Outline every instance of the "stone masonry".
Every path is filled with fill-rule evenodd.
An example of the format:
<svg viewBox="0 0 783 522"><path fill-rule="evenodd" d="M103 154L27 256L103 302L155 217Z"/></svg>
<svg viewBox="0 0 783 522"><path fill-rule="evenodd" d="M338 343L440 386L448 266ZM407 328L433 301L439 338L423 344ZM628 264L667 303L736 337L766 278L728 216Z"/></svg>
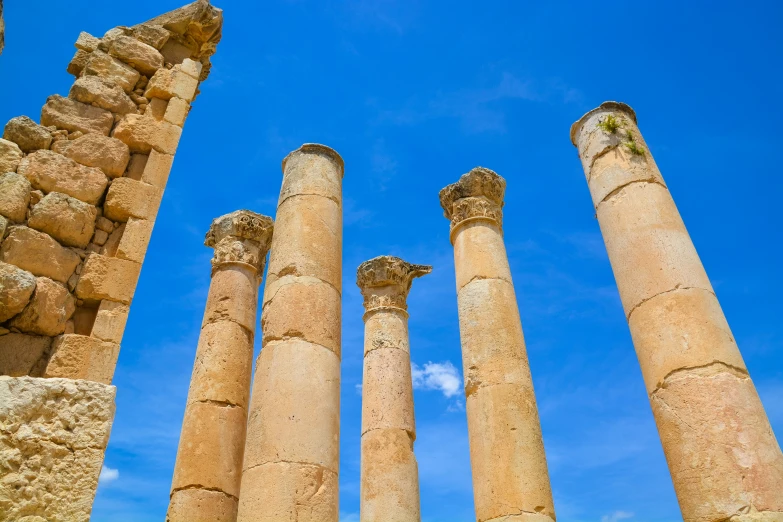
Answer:
<svg viewBox="0 0 783 522"><path fill-rule="evenodd" d="M465 380L466 405L476 516L478 522L554 522L555 516L541 429L520 318L502 233L502 209L506 181L490 169L478 167L461 177L459 181L441 190L440 201L446 218L451 221L450 238L454 248L460 332Z"/></svg>
<svg viewBox="0 0 783 522"><path fill-rule="evenodd" d="M212 277L190 387L174 473L167 522L234 522L236 518L246 433L247 411L250 392L258 290L273 231L273 219L243 209L213 220L204 244L215 249L212 261Z"/></svg>
<svg viewBox="0 0 783 522"><path fill-rule="evenodd" d="M410 264L396 257L381 256L362 263L357 269L357 283L364 297L365 315L364 365L362 394L361 478L360 515L361 522L419 522L421 518L417 462L413 450L416 433L415 427L407 305L406 301L413 279L430 273L433 267Z"/></svg>
<svg viewBox="0 0 783 522"><path fill-rule="evenodd" d="M709 280L668 189L639 130L634 111L623 103L607 102L582 117L571 129L571 140L578 150L621 298L682 513L684 522L780 522L783 518L783 455Z"/></svg>
<svg viewBox="0 0 783 522"><path fill-rule="evenodd" d="M82 32L76 42L76 52L67 69L76 79L67 97L53 94L42 108L40 124L24 115L7 122L0 140L0 372L8 399L0 420L0 470L0 519L9 520L21 515L41 516L50 521L88 519L113 415L114 388L110 387L130 306L167 178L189 108L210 68L209 60L221 36L222 12L202 0L136 26L111 28L101 39ZM40 405L35 447L21 442L29 436L23 410L31 401ZM66 462L57 456L62 448L76 449L57 435L59 429L71 430L84 451L73 451ZM46 503L45 496L70 484L69 502ZM42 470L36 477L30 472L38 466Z"/></svg>
<svg viewBox="0 0 783 522"><path fill-rule="evenodd" d="M343 161L335 151L322 145L306 144L283 160L283 182L278 204L262 307L262 349L256 363L237 519L242 522L338 522L338 480L339 458L342 236L342 197Z"/></svg>

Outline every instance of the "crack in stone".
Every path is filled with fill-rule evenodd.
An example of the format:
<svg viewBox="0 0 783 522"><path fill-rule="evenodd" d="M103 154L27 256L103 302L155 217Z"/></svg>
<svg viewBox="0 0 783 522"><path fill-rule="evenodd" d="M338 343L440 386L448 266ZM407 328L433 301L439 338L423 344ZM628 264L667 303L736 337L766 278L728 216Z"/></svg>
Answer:
<svg viewBox="0 0 783 522"><path fill-rule="evenodd" d="M243 408L241 405L227 401L222 401L211 399L201 399L193 402L192 404L200 403L205 404L210 404L222 407L230 407Z"/></svg>
<svg viewBox="0 0 783 522"><path fill-rule="evenodd" d="M338 205L338 207L342 209L341 201L337 197L322 194L308 193L304 193L298 192L286 196L283 200L279 201L277 208L280 208L285 201L292 198L302 196L316 196L325 198L334 202Z"/></svg>
<svg viewBox="0 0 783 522"><path fill-rule="evenodd" d="M281 281L283 278L288 277L291 279L278 285L277 286L273 294L267 300L265 295L264 297L262 307L262 312L273 300L282 287L293 284L307 284L296 280L302 278L312 279L326 284L335 290L340 297L342 297L341 290L337 288L329 282L314 276L303 275L299 274L293 275L286 274L285 276L279 276L277 281ZM287 266L284 270L291 270Z"/></svg>
<svg viewBox="0 0 783 522"><path fill-rule="evenodd" d="M271 461L272 460L255 464L250 466L243 469L243 473L255 468L258 467L269 464L289 464L310 467L319 469L325 472L332 473L335 475L338 475L338 473L324 466L317 464L310 463L298 461L277 460Z"/></svg>
<svg viewBox="0 0 783 522"><path fill-rule="evenodd" d="M659 296L680 290L701 290L707 292L711 294L717 298L717 297L713 291L704 288L698 287L683 286L678 283L674 288L660 292L654 295L644 299L637 304L628 312L627 317L627 321L630 321L631 315L640 307L649 301Z"/></svg>
<svg viewBox="0 0 783 522"><path fill-rule="evenodd" d="M639 183L651 184L655 184L660 186L664 188L668 191L668 187L653 177L646 179L633 180L621 185L613 190L604 197L595 207L596 209L602 204L606 202L628 186Z"/></svg>
<svg viewBox="0 0 783 522"><path fill-rule="evenodd" d="M731 374L740 379L750 379L749 372L745 369L734 366L721 361L714 360L714 361L701 365L675 369L671 371L659 382L654 390L650 394L650 398L657 397L656 393L667 387L667 381L683 373L688 373L713 367L722 367L726 370L718 372L722 374L727 373Z"/></svg>
<svg viewBox="0 0 783 522"><path fill-rule="evenodd" d="M231 322L236 324L242 328L250 337L251 343L254 339L255 332L251 330L236 320L230 317L221 315L221 317L212 320L208 320L201 328L202 332L207 325L214 324L221 322Z"/></svg>
<svg viewBox="0 0 783 522"><path fill-rule="evenodd" d="M188 484L188 485L180 487L173 489L171 493L170 498L172 498L176 492L197 489L205 491L219 492L234 500L238 502L239 501L238 497L230 494L218 488L213 487L209 487L198 484Z"/></svg>

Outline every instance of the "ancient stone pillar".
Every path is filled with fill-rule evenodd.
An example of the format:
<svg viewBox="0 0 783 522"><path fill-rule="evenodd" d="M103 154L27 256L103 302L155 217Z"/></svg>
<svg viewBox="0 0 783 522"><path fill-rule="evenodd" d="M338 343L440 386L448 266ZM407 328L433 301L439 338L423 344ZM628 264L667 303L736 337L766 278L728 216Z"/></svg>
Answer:
<svg viewBox="0 0 783 522"><path fill-rule="evenodd" d="M413 449L416 434L415 427L407 307L406 300L413 279L431 273L432 266L412 265L394 256L379 256L363 263L357 269L357 283L364 297L365 315L364 367L362 393L361 482L360 518L362 522L420 522L420 507L418 469Z"/></svg>
<svg viewBox="0 0 783 522"><path fill-rule="evenodd" d="M518 309L502 234L502 209L506 181L491 170L479 167L460 177L459 181L440 191L440 202L451 225L450 238L454 248L460 330L465 378L465 389L476 517L479 522L499 521L552 522L555 516L541 429Z"/></svg>
<svg viewBox="0 0 783 522"><path fill-rule="evenodd" d="M783 456L715 294L673 200L637 126L635 112L623 103L607 102L583 116L571 129L571 140L578 149L622 301L683 516L685 522L750 521L783 521Z"/></svg>
<svg viewBox="0 0 783 522"><path fill-rule="evenodd" d="M214 220L206 237L205 244L215 249L212 265L212 277L190 387L174 473L167 522L234 522L236 518L246 431L247 409L249 403L258 290L273 229L273 219L245 210L239 210Z"/></svg>
<svg viewBox="0 0 783 522"><path fill-rule="evenodd" d="M343 161L335 151L322 145L306 144L283 160L283 182L278 205L262 308L262 350L257 360L250 409L238 517L243 522L338 522L338 476L339 442L342 227L342 195Z"/></svg>
<svg viewBox="0 0 783 522"><path fill-rule="evenodd" d="M3 466L16 482L0 480L0 521L36 515L48 520L88 520L112 421L115 391L111 384L129 311L156 216L188 111L210 68L210 59L221 36L222 12L201 0L133 27L115 27L100 38L81 32L75 44L76 52L67 69L76 79L67 96L51 95L41 111L40 124L25 116L14 117L5 125L0 143L0 375L9 376L0 393L19 394L5 403L0 422L0 454L12 448L20 452ZM86 448L63 459L60 429L45 424L71 418L69 436ZM40 406L36 420L45 426L32 432L17 429L5 419L28 419L29 412L8 409ZM40 466L54 460L58 466Z"/></svg>

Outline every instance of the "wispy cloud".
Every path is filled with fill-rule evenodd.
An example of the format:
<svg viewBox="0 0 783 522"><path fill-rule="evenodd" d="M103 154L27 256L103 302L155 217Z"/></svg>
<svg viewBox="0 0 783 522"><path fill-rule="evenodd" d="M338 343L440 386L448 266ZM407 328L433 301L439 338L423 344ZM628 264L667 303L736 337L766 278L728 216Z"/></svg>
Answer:
<svg viewBox="0 0 783 522"><path fill-rule="evenodd" d="M412 362L412 376L414 389L427 390L436 390L441 391L446 398L450 398L456 395L460 392L461 384L461 378L458 370L449 360L441 363L427 362L422 368Z"/></svg>
<svg viewBox="0 0 783 522"><path fill-rule="evenodd" d="M104 484L115 481L119 478L119 470L108 467L105 465L103 465L99 477L99 483Z"/></svg>
<svg viewBox="0 0 783 522"><path fill-rule="evenodd" d="M623 520L630 519L634 517L634 513L623 511L616 511L610 514L602 516L601 522L617 522Z"/></svg>
<svg viewBox="0 0 783 522"><path fill-rule="evenodd" d="M360 518L358 513L340 513L339 521L342 522L359 522Z"/></svg>

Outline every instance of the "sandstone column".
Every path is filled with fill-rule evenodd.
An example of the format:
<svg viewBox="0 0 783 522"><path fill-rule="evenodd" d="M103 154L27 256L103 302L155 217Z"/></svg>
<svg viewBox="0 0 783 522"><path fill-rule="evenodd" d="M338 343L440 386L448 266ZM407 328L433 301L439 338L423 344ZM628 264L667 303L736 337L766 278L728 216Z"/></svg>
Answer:
<svg viewBox="0 0 783 522"><path fill-rule="evenodd" d="M234 522L236 517L246 430L247 412L250 390L258 289L262 277L266 254L272 237L273 225L272 218L241 209L214 220L206 237L205 244L215 249L212 265L212 278L193 371L174 473L167 521L172 522Z"/></svg>
<svg viewBox="0 0 783 522"><path fill-rule="evenodd" d="M502 209L506 181L491 170L479 167L460 177L459 181L440 191L440 202L451 225L450 236L454 249L467 413L476 516L479 522L499 521L550 522L555 519L553 503L540 424L517 304L502 234Z"/></svg>
<svg viewBox="0 0 783 522"><path fill-rule="evenodd" d="M583 116L571 129L572 141L579 151L636 350L684 520L688 522L747 521L783 521L783 455L708 278L665 183L637 127L635 112L623 103L608 102Z"/></svg>
<svg viewBox="0 0 783 522"><path fill-rule="evenodd" d="M412 265L394 256L381 256L362 263L357 269L357 283L364 297L365 315L364 368L362 394L361 483L361 522L420 522L420 501L417 463L413 451L415 428L407 307L406 300L413 279L431 273L432 266Z"/></svg>
<svg viewBox="0 0 783 522"><path fill-rule="evenodd" d="M241 522L338 522L338 502L342 227L342 195L343 161L335 151L322 145L306 144L283 160L283 182L278 206L262 309L262 349L257 361L250 409L238 517Z"/></svg>

